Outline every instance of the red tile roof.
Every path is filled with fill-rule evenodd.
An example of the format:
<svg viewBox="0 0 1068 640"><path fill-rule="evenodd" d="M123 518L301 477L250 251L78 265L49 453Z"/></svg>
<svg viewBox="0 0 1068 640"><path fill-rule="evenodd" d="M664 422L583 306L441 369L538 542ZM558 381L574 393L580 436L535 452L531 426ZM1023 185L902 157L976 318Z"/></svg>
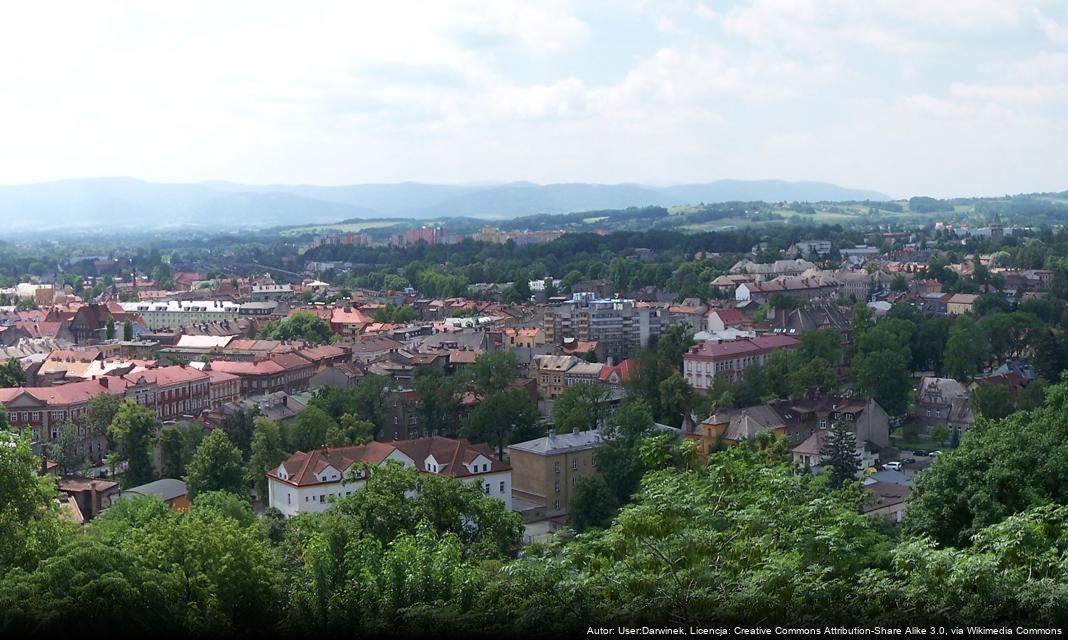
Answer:
<svg viewBox="0 0 1068 640"><path fill-rule="evenodd" d="M684 359L715 359L735 357L741 355L757 355L778 349L793 348L800 345L800 341L792 337L781 335L768 335L754 338L745 338L729 341L704 341L693 347L684 355Z"/></svg>

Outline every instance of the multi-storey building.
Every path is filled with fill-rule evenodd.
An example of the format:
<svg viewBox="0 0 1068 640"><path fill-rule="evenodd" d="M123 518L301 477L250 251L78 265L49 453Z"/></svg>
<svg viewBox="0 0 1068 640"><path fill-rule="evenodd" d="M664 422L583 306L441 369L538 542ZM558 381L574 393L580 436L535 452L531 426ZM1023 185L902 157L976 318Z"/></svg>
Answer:
<svg viewBox="0 0 1068 640"><path fill-rule="evenodd" d="M462 481L474 484L487 496L501 500L510 511L512 506L512 474L510 465L496 459L487 444L474 445L463 439L432 437L391 443L371 442L364 445L332 449L324 448L308 452L298 452L267 473L270 506L276 508L287 516L325 511L336 500L350 495L366 486L369 472L355 467L364 463L379 467L393 461L428 474L456 477Z"/></svg>
<svg viewBox="0 0 1068 640"><path fill-rule="evenodd" d="M262 302L254 302L241 304L222 300L189 301L173 300L158 302L141 302L119 303L126 314L139 316L151 330L171 327L188 326L225 321L235 322L241 317L270 316L276 307L274 303Z"/></svg>
<svg viewBox="0 0 1068 640"><path fill-rule="evenodd" d="M603 346L606 356L619 361L635 355L640 348L647 345L650 338L659 336L661 332L661 309L651 306L639 306L631 299L599 299L590 293L575 293L570 301L549 309L544 315L543 324L546 342L552 344L563 344L565 337L581 341L597 341Z"/></svg>
<svg viewBox="0 0 1068 640"><path fill-rule="evenodd" d="M575 494L578 479L595 475L597 471L593 461L593 447L604 440L598 430L548 436L509 446L509 458L512 470L514 509L520 512L527 522L568 515L571 500Z"/></svg>
<svg viewBox="0 0 1068 640"><path fill-rule="evenodd" d="M692 347L683 356L683 375L694 389L703 390L711 388L719 377L731 383L738 381L746 368L756 364L763 365L770 354L775 351L796 349L800 344L800 340L784 335L769 335L728 341L710 340L702 342Z"/></svg>

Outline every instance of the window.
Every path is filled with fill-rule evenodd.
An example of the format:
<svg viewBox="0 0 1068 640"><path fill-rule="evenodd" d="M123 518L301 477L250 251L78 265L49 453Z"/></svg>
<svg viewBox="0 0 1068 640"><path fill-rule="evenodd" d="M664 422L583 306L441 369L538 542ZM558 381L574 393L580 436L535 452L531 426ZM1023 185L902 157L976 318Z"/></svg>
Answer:
<svg viewBox="0 0 1068 640"><path fill-rule="evenodd" d="M571 466L572 470L577 470L577 459L573 459L571 463Z"/></svg>
<svg viewBox="0 0 1068 640"><path fill-rule="evenodd" d="M319 502L321 503L325 503L325 494L323 494L319 496Z"/></svg>
<svg viewBox="0 0 1068 640"><path fill-rule="evenodd" d="M500 481L499 485L500 487L500 493L502 493L502 495L505 491L505 483L504 481Z"/></svg>
<svg viewBox="0 0 1068 640"><path fill-rule="evenodd" d="M287 504L291 504L291 502L292 494L287 492Z"/></svg>
<svg viewBox="0 0 1068 640"><path fill-rule="evenodd" d="M554 489L555 493L559 493L560 491L560 481L556 479Z"/></svg>
<svg viewBox="0 0 1068 640"><path fill-rule="evenodd" d="M559 474L561 470L559 462L555 462L555 473Z"/></svg>
<svg viewBox="0 0 1068 640"><path fill-rule="evenodd" d="M823 430L827 429L827 421L825 420L820 420L818 424L819 429Z"/></svg>
<svg viewBox="0 0 1068 640"><path fill-rule="evenodd" d="M560 511L560 502L558 499L554 501L554 510L559 511Z"/></svg>

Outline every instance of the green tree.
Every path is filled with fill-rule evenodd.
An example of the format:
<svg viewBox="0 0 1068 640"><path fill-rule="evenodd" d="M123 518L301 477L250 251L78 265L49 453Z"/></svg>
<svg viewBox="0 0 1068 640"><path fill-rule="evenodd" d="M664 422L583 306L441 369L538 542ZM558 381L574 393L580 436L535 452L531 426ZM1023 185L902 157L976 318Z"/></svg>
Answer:
<svg viewBox="0 0 1068 640"><path fill-rule="evenodd" d="M127 401L120 405L108 429L109 437L120 443L120 454L122 459L126 461L127 467L123 475L124 486L137 486L152 481L155 475L151 458L150 444L151 440L160 427L159 421L151 411L142 405Z"/></svg>
<svg viewBox="0 0 1068 640"><path fill-rule="evenodd" d="M452 376L445 376L438 368L424 365L418 368L413 379L412 386L416 393L417 399L413 407L421 428L428 433L435 435L449 435L456 431L456 417L459 412L462 390L460 378Z"/></svg>
<svg viewBox="0 0 1068 640"><path fill-rule="evenodd" d="M669 425L677 428L681 426L685 416L689 415L696 402L696 392L679 372L675 372L661 383L659 387L660 395L661 419Z"/></svg>
<svg viewBox="0 0 1068 640"><path fill-rule="evenodd" d="M838 377L830 362L821 357L816 357L809 360L789 374L790 386L793 394L800 396L810 387L821 387L833 391L838 387Z"/></svg>
<svg viewBox="0 0 1068 640"><path fill-rule="evenodd" d="M195 499L198 494L211 491L224 491L242 496L247 495L249 479L244 467L241 453L229 439L224 431L216 429L199 446L188 466L186 479L190 498Z"/></svg>
<svg viewBox="0 0 1068 640"><path fill-rule="evenodd" d="M929 436L930 440L940 446L945 446L946 443L950 436L950 429L945 425L939 424L934 426L930 429Z"/></svg>
<svg viewBox="0 0 1068 640"><path fill-rule="evenodd" d="M76 425L69 421L64 421L59 428L59 437L53 442L49 443L47 447L48 455L51 459L57 462L61 474L67 475L75 473L83 467L86 460L78 434Z"/></svg>
<svg viewBox="0 0 1068 640"><path fill-rule="evenodd" d="M95 434L102 435L108 434L109 427L114 420L123 401L119 396L108 393L103 393L95 396L89 401L84 419L85 423Z"/></svg>
<svg viewBox="0 0 1068 640"><path fill-rule="evenodd" d="M590 384L578 384L568 388L563 394L554 401L552 415L555 433L567 433L583 431L599 427L603 424L609 413L610 389L605 385L595 382Z"/></svg>
<svg viewBox="0 0 1068 640"><path fill-rule="evenodd" d="M841 360L842 352L841 334L831 329L822 329L824 330L810 331L802 334L800 338L801 344L797 351L802 361L821 358L831 364L836 364Z"/></svg>
<svg viewBox="0 0 1068 640"><path fill-rule="evenodd" d="M858 354L853 360L850 372L856 390L873 399L891 416L903 415L907 410L912 390L911 380L906 359L899 352L886 350L865 354Z"/></svg>
<svg viewBox="0 0 1068 640"><path fill-rule="evenodd" d="M242 452L243 458L247 460L251 451L251 443L255 427L255 419L259 412L257 408L249 411L240 410L226 417L223 421L221 427L233 444Z"/></svg>
<svg viewBox="0 0 1068 640"><path fill-rule="evenodd" d="M589 477L582 477L577 480L569 508L571 523L579 533L593 527L602 528L609 526L618 508L615 496L602 476L597 475Z"/></svg>
<svg viewBox="0 0 1068 640"><path fill-rule="evenodd" d="M488 442L497 449L498 458L503 460L505 446L511 443L512 434L528 432L538 419L537 410L524 390L513 388L493 393L483 399L464 421L460 430L461 435L473 442Z"/></svg>
<svg viewBox="0 0 1068 640"><path fill-rule="evenodd" d="M677 369L682 369L683 363L683 356L694 344L692 328L686 323L675 323L666 328L656 343L656 348L657 353L661 359Z"/></svg>
<svg viewBox="0 0 1068 640"><path fill-rule="evenodd" d="M0 569L5 570L15 566L32 567L37 561L50 555L59 547L66 533L60 520L54 479L49 476L38 476L39 461L32 454L28 435L17 439L13 434L0 434L4 444L0 448L0 536Z"/></svg>
<svg viewBox="0 0 1068 640"><path fill-rule="evenodd" d="M204 438L204 429L199 423L191 422L182 422L175 425L163 428L160 432L157 441L160 451L160 458L161 462L160 475L164 478L183 478L186 474L186 469L200 443Z"/></svg>
<svg viewBox="0 0 1068 640"><path fill-rule="evenodd" d="M128 319L126 319L123 324L123 340L128 342L134 340L134 331L132 321Z"/></svg>
<svg viewBox="0 0 1068 640"><path fill-rule="evenodd" d="M0 366L0 388L7 388L23 386L26 381L25 374L18 359L10 358Z"/></svg>
<svg viewBox="0 0 1068 640"><path fill-rule="evenodd" d="M477 393L484 396L499 391L503 391L512 385L517 378L518 370L518 363L514 353L506 351L480 353L467 369Z"/></svg>
<svg viewBox="0 0 1068 640"><path fill-rule="evenodd" d="M986 418L993 420L1002 419L1016 410L1007 386L983 383L972 391L970 400L973 412Z"/></svg>
<svg viewBox="0 0 1068 640"><path fill-rule="evenodd" d="M857 451L856 435L847 427L844 421L838 420L833 423L831 428L827 433L821 452L822 465L829 469L830 473L829 484L834 488L840 488L845 482L853 480L860 469L860 456Z"/></svg>
<svg viewBox="0 0 1068 640"><path fill-rule="evenodd" d="M299 311L282 320L269 322L260 328L257 337L264 339L293 340L302 340L314 344L321 344L333 342L336 338L327 322L312 312Z"/></svg>
<svg viewBox="0 0 1068 640"><path fill-rule="evenodd" d="M285 432L287 448L291 450L309 451L325 446L327 439L327 435L331 430L337 428L337 423L325 411L315 406L306 406L294 419Z"/></svg>
<svg viewBox="0 0 1068 640"><path fill-rule="evenodd" d="M262 416L258 416L255 420L255 431L251 445L250 469L256 494L260 501L265 501L268 494L268 482L266 476L267 472L278 467L288 456L283 444L282 433L277 423Z"/></svg>
<svg viewBox="0 0 1068 640"><path fill-rule="evenodd" d="M982 331L976 322L969 316L959 316L950 329L945 351L944 366L947 375L956 379L965 379L969 378L981 370L987 354L987 348Z"/></svg>
<svg viewBox="0 0 1068 640"><path fill-rule="evenodd" d="M1068 504L1068 484L1050 480L1068 473L1068 424L1063 418L1068 412L1068 384L1062 383L1047 388L1044 406L1030 411L1013 413L998 421L979 417L956 449L940 457L916 479L906 522L908 531L929 536L943 544L967 546L974 535L984 528L1033 506L1050 503Z"/></svg>
<svg viewBox="0 0 1068 640"><path fill-rule="evenodd" d="M346 447L364 444L372 440L374 429L373 423L359 418L351 414L346 414L341 417L336 427L331 426L326 435L326 445L331 448Z"/></svg>
<svg viewBox="0 0 1068 640"><path fill-rule="evenodd" d="M116 322L113 317L109 316L106 322L105 329L105 336L107 340L111 340L115 339L116 333Z"/></svg>

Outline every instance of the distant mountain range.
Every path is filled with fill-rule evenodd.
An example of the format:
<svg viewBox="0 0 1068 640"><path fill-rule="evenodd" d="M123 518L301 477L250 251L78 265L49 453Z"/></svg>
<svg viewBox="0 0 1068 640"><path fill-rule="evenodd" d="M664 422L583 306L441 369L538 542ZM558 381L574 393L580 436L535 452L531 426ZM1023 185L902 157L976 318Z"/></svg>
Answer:
<svg viewBox="0 0 1068 640"><path fill-rule="evenodd" d="M579 183L541 185L527 182L480 185L441 185L420 183L368 184L341 186L279 185L254 186L227 182L179 183L153 183L130 178L92 178L0 187L0 218L8 228L105 227L159 227L196 225L210 227L267 226L330 222L348 218L406 218L419 219L458 216L504 219L537 214L554 214L655 205L668 206L729 201L808 201L889 200L889 196L875 191L844 188L829 183L811 182L721 180L708 183L658 187L635 184L614 185Z"/></svg>

